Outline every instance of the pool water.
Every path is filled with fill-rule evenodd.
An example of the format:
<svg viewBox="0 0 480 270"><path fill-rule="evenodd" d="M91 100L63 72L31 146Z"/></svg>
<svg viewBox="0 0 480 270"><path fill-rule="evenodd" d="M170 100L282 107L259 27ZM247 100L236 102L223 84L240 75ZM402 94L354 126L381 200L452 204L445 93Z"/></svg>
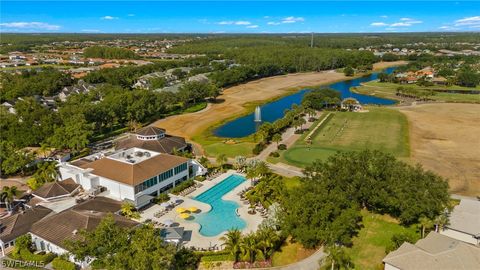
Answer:
<svg viewBox="0 0 480 270"><path fill-rule="evenodd" d="M194 215L194 221L201 225L200 234L206 236L215 236L225 231L232 229L242 229L246 227L246 221L236 215L236 210L239 206L236 202L224 200L222 198L225 194L229 192L246 180L244 177L236 174L232 174L222 181L194 198L194 199L211 205L211 211Z"/></svg>

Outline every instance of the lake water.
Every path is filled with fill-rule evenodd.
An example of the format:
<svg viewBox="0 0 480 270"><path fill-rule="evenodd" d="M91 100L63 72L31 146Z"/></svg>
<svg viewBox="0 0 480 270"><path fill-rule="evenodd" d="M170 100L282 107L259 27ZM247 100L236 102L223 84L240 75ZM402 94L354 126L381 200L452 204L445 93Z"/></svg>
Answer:
<svg viewBox="0 0 480 270"><path fill-rule="evenodd" d="M275 101L267 103L261 106L261 110L262 122L254 122L254 113L249 114L238 118L226 123L214 130L214 134L219 137L234 138L241 138L253 134L261 123L265 122L273 122L278 119L283 117L285 109L290 109L293 104L300 104L304 94L311 90L305 89L294 94L283 97ZM331 88L340 92L342 99L349 97L352 97L356 99L362 104L393 105L396 101L370 96L350 92L351 87L359 86L362 83L378 79L377 78L379 73L373 73L364 77L335 83L324 86L327 88ZM395 69L393 66L392 68L388 68L382 71L391 74Z"/></svg>

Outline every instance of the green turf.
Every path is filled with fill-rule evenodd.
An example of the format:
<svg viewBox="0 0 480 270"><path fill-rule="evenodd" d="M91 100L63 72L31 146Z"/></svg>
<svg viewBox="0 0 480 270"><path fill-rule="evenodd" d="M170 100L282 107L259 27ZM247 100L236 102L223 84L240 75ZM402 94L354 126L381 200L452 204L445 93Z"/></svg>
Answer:
<svg viewBox="0 0 480 270"><path fill-rule="evenodd" d="M203 146L208 156L216 156L220 154L224 154L228 157L243 156L249 157L253 155L252 151L255 145L254 143L246 142L242 142L235 144L228 144L221 142L217 142Z"/></svg>
<svg viewBox="0 0 480 270"><path fill-rule="evenodd" d="M368 95L374 95L380 97L392 99L399 99L396 95L396 90L399 86L410 87L420 90L429 89L452 90L480 90L480 85L475 88L469 88L457 86L445 87L446 86L422 87L414 84L410 85L403 85L392 83L368 82L363 86L352 89L355 92ZM431 99L437 101L449 102L470 103L480 103L480 94L470 94L448 93L437 92L434 96L428 97Z"/></svg>
<svg viewBox="0 0 480 270"><path fill-rule="evenodd" d="M366 210L362 210L363 226L359 233L353 240L353 246L347 250L355 265L355 269L383 269L382 260L386 255L385 253L385 249L390 243L391 239L394 234L410 232L410 233L419 235L415 226L407 227L399 225L397 221L387 215L374 214Z"/></svg>
<svg viewBox="0 0 480 270"><path fill-rule="evenodd" d="M390 153L398 157L409 157L408 122L405 115L396 110L385 108L380 108L370 107L366 113L348 112L333 112L333 116L328 119L317 131L312 138L312 144L307 144L304 140L306 134L299 139L293 146L282 154L278 161L289 163L293 165L303 167L310 164L317 159L324 160L331 155L339 151L350 151L367 149L374 150L379 150Z"/></svg>

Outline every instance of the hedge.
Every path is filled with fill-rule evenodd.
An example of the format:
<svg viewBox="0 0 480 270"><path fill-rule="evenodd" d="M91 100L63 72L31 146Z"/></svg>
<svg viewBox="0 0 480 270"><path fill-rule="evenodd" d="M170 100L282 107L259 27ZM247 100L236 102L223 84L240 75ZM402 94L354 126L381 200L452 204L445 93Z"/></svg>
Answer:
<svg viewBox="0 0 480 270"><path fill-rule="evenodd" d="M76 269L76 265L73 263L69 261L63 259L59 257L57 257L52 261L52 265L53 269L60 270L74 270Z"/></svg>
<svg viewBox="0 0 480 270"><path fill-rule="evenodd" d="M171 189L171 193L178 195L179 193L189 187L193 186L196 183L191 179L186 181L185 181L177 185L173 188Z"/></svg>

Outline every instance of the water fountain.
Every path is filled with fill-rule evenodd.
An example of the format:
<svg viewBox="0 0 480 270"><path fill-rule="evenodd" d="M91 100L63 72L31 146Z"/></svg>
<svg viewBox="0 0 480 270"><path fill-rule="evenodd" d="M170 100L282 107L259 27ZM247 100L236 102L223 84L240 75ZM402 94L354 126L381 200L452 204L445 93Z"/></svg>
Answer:
<svg viewBox="0 0 480 270"><path fill-rule="evenodd" d="M259 122L263 121L261 119L261 110L260 106L258 106L255 109L254 116L254 120L255 122Z"/></svg>

